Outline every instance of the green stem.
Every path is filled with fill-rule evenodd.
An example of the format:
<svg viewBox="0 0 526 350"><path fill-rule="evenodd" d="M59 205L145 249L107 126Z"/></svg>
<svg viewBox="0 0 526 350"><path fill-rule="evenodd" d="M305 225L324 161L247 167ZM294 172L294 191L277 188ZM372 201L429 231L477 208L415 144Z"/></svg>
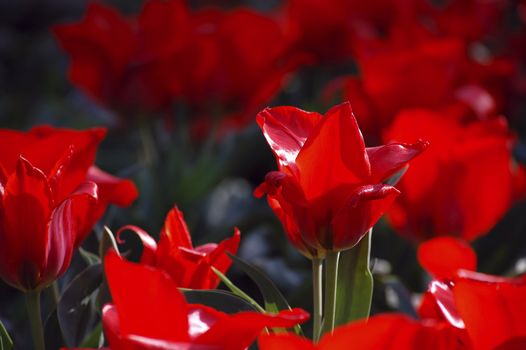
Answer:
<svg viewBox="0 0 526 350"><path fill-rule="evenodd" d="M326 265L325 295L325 303L324 310L325 314L323 328L324 333L328 332L332 333L334 329L335 325L336 303L337 288L338 266L340 252L327 252Z"/></svg>
<svg viewBox="0 0 526 350"><path fill-rule="evenodd" d="M323 259L319 258L313 258L312 262L313 294L313 341L318 343L321 333L321 324L323 312L322 305L323 296L322 287L322 281Z"/></svg>
<svg viewBox="0 0 526 350"><path fill-rule="evenodd" d="M35 291L29 291L25 293L26 303L30 324L34 347L35 350L45 350L45 345L43 328L41 316L40 299L40 289Z"/></svg>

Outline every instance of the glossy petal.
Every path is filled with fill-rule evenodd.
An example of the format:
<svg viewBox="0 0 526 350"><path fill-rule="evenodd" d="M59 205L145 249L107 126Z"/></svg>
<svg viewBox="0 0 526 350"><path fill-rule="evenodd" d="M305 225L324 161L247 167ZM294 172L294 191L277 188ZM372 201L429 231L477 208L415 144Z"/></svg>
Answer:
<svg viewBox="0 0 526 350"><path fill-rule="evenodd" d="M315 127L296 158L296 164L301 174L299 180L308 200L314 199L343 185L352 184L357 184L369 177L371 170L363 139L349 103L346 103L333 107ZM330 166L319 166L322 164L330 164Z"/></svg>
<svg viewBox="0 0 526 350"><path fill-rule="evenodd" d="M274 108L266 108L258 114L256 120L264 135L269 145L276 156L279 166L285 166L294 162L298 154L312 131L322 118L321 114L314 112L307 112L297 108L291 107L278 107Z"/></svg>
<svg viewBox="0 0 526 350"><path fill-rule="evenodd" d="M145 265L138 265L124 261L114 252L109 252L105 259L105 270L113 301L118 313L120 330L114 332L122 337L129 335L135 335L175 342L186 342L188 338L188 309L183 296L179 291L174 281L162 271Z"/></svg>
<svg viewBox="0 0 526 350"><path fill-rule="evenodd" d="M219 320L206 332L195 339L195 344L220 345L225 349L232 350L242 350L248 347L257 337L265 327L291 327L302 322L306 321L309 317L308 313L300 309L293 309L291 310L282 311L278 314L274 315L249 312L242 312ZM234 333L231 329L235 329Z"/></svg>
<svg viewBox="0 0 526 350"><path fill-rule="evenodd" d="M407 163L420 154L426 149L429 143L420 140L413 144L406 144L394 143L376 147L366 148L371 168L371 172L372 182L379 182L384 181L393 175L407 165Z"/></svg>
<svg viewBox="0 0 526 350"><path fill-rule="evenodd" d="M450 237L438 237L421 244L418 249L418 260L421 266L429 272L433 277L443 279L450 279L457 275L457 271L461 269L476 271L477 263L477 258L473 249L464 241ZM447 258L444 257L444 252L447 252Z"/></svg>
<svg viewBox="0 0 526 350"><path fill-rule="evenodd" d="M489 350L507 343L511 348L514 339L526 337L526 320L524 316L526 312L526 284L517 282L497 283L489 283L463 279L457 282L454 289L454 294L456 306L466 325L467 331L476 349Z"/></svg>

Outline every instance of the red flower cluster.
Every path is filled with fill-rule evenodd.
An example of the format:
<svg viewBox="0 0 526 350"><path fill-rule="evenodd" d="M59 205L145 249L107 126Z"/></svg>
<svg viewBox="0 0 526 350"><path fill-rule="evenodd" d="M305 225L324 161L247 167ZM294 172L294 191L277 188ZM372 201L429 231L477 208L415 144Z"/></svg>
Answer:
<svg viewBox="0 0 526 350"><path fill-rule="evenodd" d="M143 251L140 263L160 268L170 275L178 287L194 289L215 289L220 281L218 276L213 272L212 267L225 274L231 264L231 260L226 253L235 254L239 246L240 236L239 230L236 228L232 237L224 240L220 244L210 243L193 248L191 237L181 212L175 207L167 215L164 226L160 235L159 245L144 231L138 227L130 225L121 228L117 233L117 240L122 242L120 236L124 230L131 230L136 233L143 243Z"/></svg>
<svg viewBox="0 0 526 350"><path fill-rule="evenodd" d="M391 1L390 19L377 22L370 18L360 25L364 30L355 35L351 44L360 75L340 78L329 84L325 92L327 98L331 98L341 91L345 100L351 100L363 131L372 142L413 142L417 137L430 140L431 150L417 160L401 181L400 186L404 195L397 198L389 216L395 228L402 235L420 239L441 235L458 235L470 240L487 233L518 199L524 196L524 170L513 163L512 150L516 140L508 130L501 114L511 111L510 96L518 84L514 82L522 64L513 54L494 54L484 44L484 40L498 31L498 26L504 22L504 10L512 5L502 1L446 1L440 8L426 1ZM509 45L507 37L500 45ZM490 183L502 185L498 189ZM373 0L371 8L378 2Z"/></svg>
<svg viewBox="0 0 526 350"><path fill-rule="evenodd" d="M282 223L291 242L307 257L323 257L326 251L338 251L353 248L388 208L399 193L398 189L383 183L426 148L428 143L421 141L411 144L390 144L378 147L366 148L349 102L334 107L323 116L314 112L307 112L291 107L281 107L266 109L258 114L257 121L276 157L279 171L268 173L264 182L255 192L257 196L268 195L268 202Z"/></svg>
<svg viewBox="0 0 526 350"><path fill-rule="evenodd" d="M108 204L113 203L123 206L129 205L137 196L137 191L133 183L110 176L93 166L96 150L105 133L105 129L93 129L85 131L77 131L47 127L37 127L26 133L2 129L0 133L0 147L2 151L0 158L0 277L9 284L22 290L41 289L63 274L69 265L73 252L90 232L93 226L103 213Z"/></svg>
<svg viewBox="0 0 526 350"><path fill-rule="evenodd" d="M266 103L281 88L284 77L300 63L289 53L289 40L282 25L275 19L247 9L224 11L213 9L190 10L183 0L148 0L138 16L129 19L124 17L114 9L97 3L90 3L83 21L56 26L54 32L60 44L71 56L70 78L73 83L98 102L128 114L137 109L144 111L164 109L177 99L183 99L192 109L194 117L205 116L205 123L212 123L214 114L233 116L232 123L245 124L262 104Z"/></svg>

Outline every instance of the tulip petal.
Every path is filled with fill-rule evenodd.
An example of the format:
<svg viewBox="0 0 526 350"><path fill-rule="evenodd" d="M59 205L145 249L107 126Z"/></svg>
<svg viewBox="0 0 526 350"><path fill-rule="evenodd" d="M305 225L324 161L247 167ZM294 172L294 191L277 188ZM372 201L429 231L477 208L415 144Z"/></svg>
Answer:
<svg viewBox="0 0 526 350"><path fill-rule="evenodd" d="M40 285L40 276L45 264L46 254L49 243L46 229L52 206L52 193L46 177L41 170L35 167L26 159L20 156L16 166L16 171L9 176L5 185L4 194L0 208L0 263L0 274L5 281L18 288L24 289L32 289Z"/></svg>
<svg viewBox="0 0 526 350"><path fill-rule="evenodd" d="M227 254L227 252L233 255L236 255L240 240L240 231L235 227L233 236L224 240L216 246L214 250L208 253L206 257L196 271L190 287L188 288L211 289L217 288L220 282L219 278L211 269L212 266L221 272L225 274L232 263L231 259ZM199 250L200 246L195 249Z"/></svg>
<svg viewBox="0 0 526 350"><path fill-rule="evenodd" d="M331 224L332 233L331 236L332 242L324 243L332 245L326 249L337 250L345 250L353 247L380 218L391 205L400 192L392 186L380 184L374 185L367 185L356 188L333 218Z"/></svg>
<svg viewBox="0 0 526 350"><path fill-rule="evenodd" d="M51 281L63 274L69 265L73 252L82 242L89 233L99 217L97 210L97 185L91 182L85 182L72 194L53 210L48 227L49 244L46 256L46 267L44 276Z"/></svg>
<svg viewBox="0 0 526 350"><path fill-rule="evenodd" d="M161 249L169 251L181 247L192 249L193 247L190 234L182 213L175 205L167 215L164 225L161 232L159 245Z"/></svg>
<svg viewBox="0 0 526 350"><path fill-rule="evenodd" d="M456 276L458 270L463 269L475 271L477 264L477 259L476 254L472 248L465 241L449 237L438 237L421 244L418 249L418 260L421 266L435 278L439 278L450 279ZM447 252L447 257L444 256L444 252Z"/></svg>
<svg viewBox="0 0 526 350"><path fill-rule="evenodd" d="M320 350L341 350L348 349L351 343L353 348L360 349L374 350L395 349L417 350L421 349L440 350L445 350L458 349L457 338L454 333L447 327L435 324L424 324L416 322L401 314L388 314L373 317L366 321L355 322L350 324L336 329L332 335L327 335L322 338L318 346Z"/></svg>
<svg viewBox="0 0 526 350"><path fill-rule="evenodd" d="M122 259L114 251L110 251L105 257L105 270L114 304L118 312L119 324L119 329L115 332L123 337L130 335L137 335L145 337L175 342L186 342L188 338L188 309L184 298L174 281L162 271L146 265L133 264Z"/></svg>
<svg viewBox="0 0 526 350"><path fill-rule="evenodd" d="M400 170L410 161L421 153L427 148L428 143L420 140L413 144L409 144L393 143L381 146L368 148L366 149L371 167L371 182L381 182L386 180Z"/></svg>
<svg viewBox="0 0 526 350"><path fill-rule="evenodd" d="M493 283L484 282L462 279L455 284L454 291L455 303L460 314L466 325L467 330L475 349L489 350L513 340L513 338L526 337L526 298L526 284L521 282Z"/></svg>
<svg viewBox="0 0 526 350"><path fill-rule="evenodd" d="M342 186L361 183L369 178L371 170L365 147L363 138L349 103L344 103L331 109L312 131L297 157L296 162L301 175L299 180L308 200L314 199ZM330 164L330 166L320 166L320 164Z"/></svg>
<svg viewBox="0 0 526 350"><path fill-rule="evenodd" d="M293 334L264 334L259 337L258 344L260 350L284 350L282 349L291 350L314 350L319 349L313 345L311 341Z"/></svg>
<svg viewBox="0 0 526 350"><path fill-rule="evenodd" d="M134 183L130 180L118 178L103 171L95 166L91 166L88 171L87 178L88 181L92 181L96 183L98 188L98 195L100 200L107 203L111 203L123 207L129 206L132 202L136 200L138 196L138 192Z"/></svg>
<svg viewBox="0 0 526 350"><path fill-rule="evenodd" d="M266 327L271 327L288 328L303 322L307 320L309 316L308 313L300 309L284 310L275 315L251 312L241 312L231 316L219 320L206 332L195 339L195 344L212 345L221 345L223 349L236 350L244 350L254 341L262 330ZM232 329L237 330L232 333Z"/></svg>
<svg viewBox="0 0 526 350"><path fill-rule="evenodd" d="M153 238L144 230L134 225L126 225L118 230L116 233L116 239L119 244L122 244L126 241L121 238L122 233L125 231L131 231L136 234L139 239L140 239L143 246L143 249L141 257L141 264L153 265L157 264L156 263L157 244Z"/></svg>
<svg viewBox="0 0 526 350"><path fill-rule="evenodd" d="M39 167L47 175L51 185L57 202L60 202L76 189L86 178L88 170L95 160L96 151L98 146L106 134L105 128L95 128L84 131L79 131L67 129L54 128L46 126L42 126L31 129L30 134L38 140L31 143L28 148L24 150L23 154L32 161L35 159L35 165Z"/></svg>
<svg viewBox="0 0 526 350"><path fill-rule="evenodd" d="M314 112L309 112L293 107L277 107L275 108L266 108L258 114L256 120L277 159L280 166L285 166L294 162L298 154L312 131L322 118L321 114Z"/></svg>

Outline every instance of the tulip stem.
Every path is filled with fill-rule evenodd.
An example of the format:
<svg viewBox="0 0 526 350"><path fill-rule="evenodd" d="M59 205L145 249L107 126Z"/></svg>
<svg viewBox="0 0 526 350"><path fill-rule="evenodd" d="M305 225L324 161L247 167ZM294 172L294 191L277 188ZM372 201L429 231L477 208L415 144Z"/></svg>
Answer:
<svg viewBox="0 0 526 350"><path fill-rule="evenodd" d="M321 334L321 324L323 312L322 298L323 298L322 284L323 274L322 276L323 264L323 259L319 258L313 258L312 261L313 295L313 338L314 342L318 342Z"/></svg>
<svg viewBox="0 0 526 350"><path fill-rule="evenodd" d="M41 315L40 298L41 291L39 289L34 291L29 291L25 293L26 304L28 313L30 326L35 350L45 350L45 345L43 328Z"/></svg>
<svg viewBox="0 0 526 350"><path fill-rule="evenodd" d="M327 252L326 263L325 295L325 303L324 310L325 314L323 326L323 331L332 333L334 329L335 325L336 304L337 288L338 266L340 252Z"/></svg>

